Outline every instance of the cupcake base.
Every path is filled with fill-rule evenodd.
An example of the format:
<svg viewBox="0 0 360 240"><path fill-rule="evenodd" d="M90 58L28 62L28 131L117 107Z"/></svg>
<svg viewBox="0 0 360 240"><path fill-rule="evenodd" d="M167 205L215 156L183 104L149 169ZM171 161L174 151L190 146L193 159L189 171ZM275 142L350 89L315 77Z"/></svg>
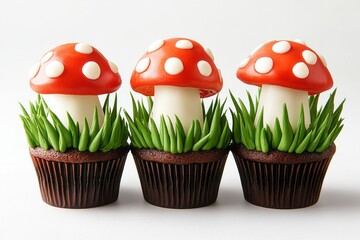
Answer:
<svg viewBox="0 0 360 240"><path fill-rule="evenodd" d="M318 201L326 172L331 159L335 152L336 148L333 143L327 150L322 153L311 153L295 154L276 151L272 151L266 154L261 152L247 150L243 145L233 145L231 149L237 165L242 185L244 197L247 201L255 205L269 208L284 209L290 209L307 207L313 205Z"/></svg>
<svg viewBox="0 0 360 240"><path fill-rule="evenodd" d="M181 209L208 206L216 201L223 171L229 150L214 150L184 153L182 154L173 154L152 149L141 149L133 148L132 151L140 180L144 198L149 203L160 207Z"/></svg>
<svg viewBox="0 0 360 240"><path fill-rule="evenodd" d="M43 201L52 206L63 208L87 208L99 206L111 203L117 200L119 191L120 182L127 155L129 148L118 149L107 152L83 152L73 149L68 150L64 153L58 152L52 149L46 150L38 147L29 149L30 153L37 175Z"/></svg>

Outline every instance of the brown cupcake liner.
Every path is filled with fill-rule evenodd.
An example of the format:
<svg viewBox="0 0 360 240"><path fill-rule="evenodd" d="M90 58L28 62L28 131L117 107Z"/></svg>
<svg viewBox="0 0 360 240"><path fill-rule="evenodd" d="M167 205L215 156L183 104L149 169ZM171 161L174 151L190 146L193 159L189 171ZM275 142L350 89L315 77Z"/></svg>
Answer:
<svg viewBox="0 0 360 240"><path fill-rule="evenodd" d="M247 150L243 145L233 145L232 150L238 169L242 185L244 197L247 201L255 205L269 208L284 209L291 209L307 207L313 205L318 201L325 176L331 159L335 152L335 145L333 144L323 153L315 153L293 154L278 151L274 151L268 154L257 152Z"/></svg>
<svg viewBox="0 0 360 240"><path fill-rule="evenodd" d="M80 152L73 149L63 153L57 152L51 149L46 151L40 148L30 149L30 152L37 175L42 198L44 202L55 207L68 208L87 208L99 206L111 203L117 200L121 178L129 148L114 150L105 153L99 152L95 153L85 152Z"/></svg>
<svg viewBox="0 0 360 240"><path fill-rule="evenodd" d="M141 185L144 198L148 203L161 207L179 209L203 207L210 205L216 201L223 171L229 150L213 150L179 154L173 154L151 149L138 149L134 148L132 151L140 180Z"/></svg>

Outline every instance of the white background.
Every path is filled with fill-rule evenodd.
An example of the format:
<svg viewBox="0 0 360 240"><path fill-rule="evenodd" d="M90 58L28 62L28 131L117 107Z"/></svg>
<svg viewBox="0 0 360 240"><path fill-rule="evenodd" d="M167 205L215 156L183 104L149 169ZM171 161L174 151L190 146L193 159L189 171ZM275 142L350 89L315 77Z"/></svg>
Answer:
<svg viewBox="0 0 360 240"><path fill-rule="evenodd" d="M360 239L360 204L359 113L360 63L359 59L360 27L360 5L358 0L334 0L270 1L242 0L226 1L202 0L163 1L159 0L144 1L136 0L121 1L49 0L0 0L0 87L1 91L0 144L0 239L172 239ZM131 108L129 79L136 62L151 42L158 39L177 36L190 37L213 50L218 67L222 69L225 83L221 97L226 97L230 87L237 96L245 97L245 89L255 92L255 88L244 84L236 78L235 73L238 65L258 44L275 39L303 39L315 50L325 56L338 91L337 102L347 98L344 110L345 126L337 141L337 151L330 165L319 202L312 207L296 210L275 210L256 207L246 202L243 198L238 172L232 156L228 158L216 204L204 208L188 210L170 210L151 206L143 200L137 173L131 155L127 159L121 184L119 199L116 203L103 207L81 210L60 209L49 206L42 202L35 173L29 156L24 132L18 116L20 112L18 101L27 105L29 100L34 100L36 95L29 87L27 76L28 69L49 49L66 42L89 42L97 48L110 60L118 64L123 83L118 92L119 104L126 108ZM322 97L327 97L329 92L325 92Z"/></svg>

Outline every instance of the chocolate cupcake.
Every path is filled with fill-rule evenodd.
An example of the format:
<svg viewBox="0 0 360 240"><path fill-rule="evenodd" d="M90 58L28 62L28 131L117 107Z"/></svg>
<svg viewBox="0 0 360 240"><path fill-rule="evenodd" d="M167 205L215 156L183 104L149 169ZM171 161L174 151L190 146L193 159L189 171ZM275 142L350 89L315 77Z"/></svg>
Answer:
<svg viewBox="0 0 360 240"><path fill-rule="evenodd" d="M138 62L131 78L131 85L134 90L147 96L154 96L154 100L148 97L148 108L146 109L141 101L137 102L133 99L133 118L126 114L129 123L132 152L137 168L145 200L151 204L162 207L173 208L191 208L207 206L216 201L223 170L229 150L228 148L231 138L231 132L225 115L223 111L224 106L217 98L206 111L201 99L215 94L222 89L222 79L219 71L213 61L213 56L210 50L203 47L198 43L192 40L183 38L172 38L157 41L150 45L147 52Z"/></svg>
<svg viewBox="0 0 360 240"><path fill-rule="evenodd" d="M70 149L63 153L53 149L45 150L39 147L29 149L37 175L42 198L45 202L56 207L69 208L86 208L99 206L111 203L117 200L119 191L120 182L126 159L129 148L123 148L112 150L105 152L98 151L93 153L88 151L81 152L75 149Z"/></svg>
<svg viewBox="0 0 360 240"><path fill-rule="evenodd" d="M29 114L22 105L23 112L21 116L30 148L30 152L38 178L42 197L45 202L56 207L71 208L87 208L103 205L116 201L118 197L120 181L129 147L127 143L128 133L126 124L117 109L116 98L113 107L109 108L109 94L102 108L97 95L110 93L115 91L121 86L121 79L115 64L110 62L96 49L89 44L81 43L69 43L57 47L49 51L41 58L40 63L34 65L29 74L31 88L40 94L46 95L47 101L39 94L36 103L31 105Z"/></svg>
<svg viewBox="0 0 360 240"><path fill-rule="evenodd" d="M237 165L241 180L244 197L248 202L259 206L271 208L287 209L300 208L310 206L316 203L319 198L323 181L332 157L335 152L335 145L333 144L321 153L312 153L294 154L275 150L265 153L257 151L249 150L244 146L240 145L233 145L231 149Z"/></svg>
<svg viewBox="0 0 360 240"><path fill-rule="evenodd" d="M157 206L169 208L193 208L206 206L211 204L216 201L224 167L229 150L219 149L205 151L191 152L180 154L174 154L153 149L143 149L133 148L132 151L139 175L144 198L148 202Z"/></svg>
<svg viewBox="0 0 360 240"><path fill-rule="evenodd" d="M253 84L261 87L259 94L259 100L254 105L254 101L248 93L249 109L246 108L242 101L238 101L231 95L235 108L232 112L233 122L233 139L234 143L231 149L238 167L245 199L251 203L264 207L289 209L311 206L318 201L322 185L329 163L335 151L334 141L343 127L341 115L344 101L335 109L334 104L335 90L330 96L324 107L318 109L319 94L333 86L333 80L327 68L324 58L308 47L301 41L271 41L261 46L248 58L244 60L237 72L237 77L246 83Z"/></svg>

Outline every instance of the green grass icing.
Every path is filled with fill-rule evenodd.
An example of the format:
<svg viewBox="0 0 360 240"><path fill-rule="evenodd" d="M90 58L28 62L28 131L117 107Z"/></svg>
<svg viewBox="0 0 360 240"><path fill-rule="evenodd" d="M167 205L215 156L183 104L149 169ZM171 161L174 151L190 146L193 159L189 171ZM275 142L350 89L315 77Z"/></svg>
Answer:
<svg viewBox="0 0 360 240"><path fill-rule="evenodd" d="M188 131L185 132L182 124L177 117L175 123L168 119L166 121L165 117L161 117L159 126L156 125L154 121L150 116L152 110L153 104L152 98L148 97L147 100L147 109L145 106L143 101L135 101L132 96L133 114L132 118L125 110L125 116L128 121L130 132L131 143L134 147L155 149L173 153L173 154L184 153L191 151L196 151L216 149L223 149L229 146L231 139L231 132L224 110L225 101L223 104L218 98L212 101L207 111L205 111L204 103L202 104L204 113L205 113L203 126L201 128L199 120L193 121Z"/></svg>
<svg viewBox="0 0 360 240"><path fill-rule="evenodd" d="M273 131L268 126L263 126L263 116L261 111L258 122L255 126L255 116L258 109L258 98L260 91L254 102L253 98L248 92L247 94L249 105L247 108L241 99L236 99L230 91L230 95L235 109L231 110L232 120L233 142L237 144L243 144L247 149L259 151L266 153L272 149L276 149L285 152L300 154L304 152L316 152L320 153L326 150L334 141L339 134L343 127L343 118L341 118L341 114L345 100L343 100L335 109L334 102L336 91L335 89L330 95L327 101L323 107L318 108L319 95L309 96L309 102L311 123L306 129L305 124L303 108L300 114L298 124L294 133L289 120L286 105L283 106L283 112L281 122L277 117Z"/></svg>
<svg viewBox="0 0 360 240"><path fill-rule="evenodd" d="M20 105L22 112L20 115L26 135L28 143L31 148L40 147L46 150L52 148L57 151L64 152L68 149L73 148L82 151L88 151L93 152L100 151L105 152L122 147L127 146L128 130L126 122L121 115L121 109L117 110L117 99L116 94L112 109L109 106L109 94L104 103L103 109L105 116L102 126L99 125L98 113L95 107L94 110L92 125L90 127L86 118L84 121L84 129L80 131L78 122L75 123L71 116L68 113L68 127L66 127L52 111L48 107L44 99L39 94L35 103L30 103L30 108L29 113L21 103Z"/></svg>

